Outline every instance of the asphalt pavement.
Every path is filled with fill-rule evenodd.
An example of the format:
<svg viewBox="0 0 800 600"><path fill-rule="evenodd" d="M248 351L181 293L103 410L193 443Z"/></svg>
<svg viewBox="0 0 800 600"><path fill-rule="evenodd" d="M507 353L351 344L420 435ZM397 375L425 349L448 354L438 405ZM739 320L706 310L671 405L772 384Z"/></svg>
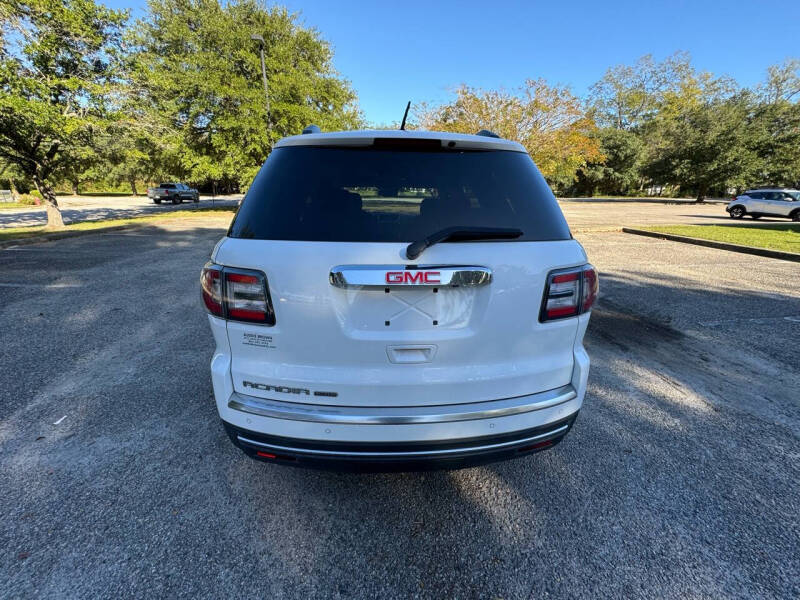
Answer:
<svg viewBox="0 0 800 600"><path fill-rule="evenodd" d="M800 337L800 283L794 263L615 233L579 235L601 276L601 299L593 315L586 343L593 362L585 406L571 434L553 450L509 462L451 472L358 475L302 470L251 461L229 443L214 408L208 367L213 345L198 292L198 271L225 228L220 222L182 220L139 229L0 250L0 515L0 597L532 598L662 597L797 598L800 594L800 393L797 341Z"/></svg>

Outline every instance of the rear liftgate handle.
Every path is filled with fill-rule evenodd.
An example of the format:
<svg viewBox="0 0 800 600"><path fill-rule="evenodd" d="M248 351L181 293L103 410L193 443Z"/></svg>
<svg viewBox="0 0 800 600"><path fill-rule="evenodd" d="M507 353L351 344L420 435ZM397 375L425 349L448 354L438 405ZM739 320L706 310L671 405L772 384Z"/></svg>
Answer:
<svg viewBox="0 0 800 600"><path fill-rule="evenodd" d="M397 364L416 364L429 362L434 358L437 348L435 345L395 345L391 346L387 346L387 355L390 362Z"/></svg>

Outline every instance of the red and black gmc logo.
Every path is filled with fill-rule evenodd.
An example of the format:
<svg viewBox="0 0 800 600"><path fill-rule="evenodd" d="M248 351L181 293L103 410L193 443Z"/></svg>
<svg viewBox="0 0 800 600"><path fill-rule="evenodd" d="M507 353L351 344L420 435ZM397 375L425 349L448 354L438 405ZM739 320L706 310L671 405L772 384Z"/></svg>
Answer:
<svg viewBox="0 0 800 600"><path fill-rule="evenodd" d="M388 284L441 284L441 273L438 271L410 271L392 271L386 272L385 279Z"/></svg>

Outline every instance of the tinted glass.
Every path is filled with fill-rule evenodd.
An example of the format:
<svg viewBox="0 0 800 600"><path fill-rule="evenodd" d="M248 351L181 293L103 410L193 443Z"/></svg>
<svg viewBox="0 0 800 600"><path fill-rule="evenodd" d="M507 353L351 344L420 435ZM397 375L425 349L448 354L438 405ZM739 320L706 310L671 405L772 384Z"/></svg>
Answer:
<svg viewBox="0 0 800 600"><path fill-rule="evenodd" d="M748 196L753 199L763 199L763 193L757 192L750 192L752 193L747 193Z"/></svg>
<svg viewBox="0 0 800 600"><path fill-rule="evenodd" d="M570 232L552 192L528 155L511 151L413 151L390 149L297 146L276 149L257 176L245 197L229 232L231 237L278 240L408 242L421 239L445 227L460 226L513 227L523 230L521 241L570 239Z"/></svg>
<svg viewBox="0 0 800 600"><path fill-rule="evenodd" d="M158 186L164 189L175 189L175 184L167 183L163 183Z"/></svg>

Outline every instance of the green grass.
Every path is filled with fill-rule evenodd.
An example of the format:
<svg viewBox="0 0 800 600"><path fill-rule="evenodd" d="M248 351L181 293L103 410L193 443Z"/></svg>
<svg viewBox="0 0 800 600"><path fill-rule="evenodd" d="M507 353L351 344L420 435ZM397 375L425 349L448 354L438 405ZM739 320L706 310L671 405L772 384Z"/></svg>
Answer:
<svg viewBox="0 0 800 600"><path fill-rule="evenodd" d="M681 225L646 227L641 228L651 231L678 235L741 245L758 247L776 250L800 253L800 223L777 223L773 224L746 225Z"/></svg>
<svg viewBox="0 0 800 600"><path fill-rule="evenodd" d="M46 226L33 226L6 228L0 228L0 241L33 237L56 233L75 231L82 231L128 225L133 225L153 223L180 218L203 218L220 216L220 213L233 213L237 207L215 207L215 208L187 210L178 210L155 215L151 215L117 219L86 221L68 225L62 228L50 228Z"/></svg>
<svg viewBox="0 0 800 600"><path fill-rule="evenodd" d="M23 204L16 202L0 202L0 210L17 209L21 208L26 209L33 209L40 208L34 205L29 205Z"/></svg>

